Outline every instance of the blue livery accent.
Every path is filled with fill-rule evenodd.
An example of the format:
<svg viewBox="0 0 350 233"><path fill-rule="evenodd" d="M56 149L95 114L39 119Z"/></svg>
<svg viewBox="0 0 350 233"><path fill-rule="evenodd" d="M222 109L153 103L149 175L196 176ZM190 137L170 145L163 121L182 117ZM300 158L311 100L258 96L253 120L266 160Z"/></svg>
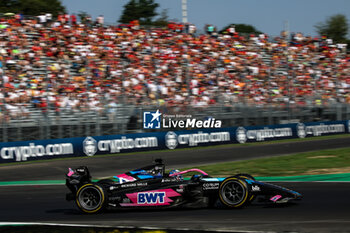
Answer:
<svg viewBox="0 0 350 233"><path fill-rule="evenodd" d="M248 184L259 183L254 181L255 180L245 179L245 180Z"/></svg>
<svg viewBox="0 0 350 233"><path fill-rule="evenodd" d="M155 177L151 175L150 175L139 175L137 176L141 179L151 179Z"/></svg>
<svg viewBox="0 0 350 233"><path fill-rule="evenodd" d="M144 170L137 170L133 171L130 171L131 174L146 174L148 173Z"/></svg>
<svg viewBox="0 0 350 233"><path fill-rule="evenodd" d="M210 182L220 182L226 179L227 178L203 178L202 180Z"/></svg>

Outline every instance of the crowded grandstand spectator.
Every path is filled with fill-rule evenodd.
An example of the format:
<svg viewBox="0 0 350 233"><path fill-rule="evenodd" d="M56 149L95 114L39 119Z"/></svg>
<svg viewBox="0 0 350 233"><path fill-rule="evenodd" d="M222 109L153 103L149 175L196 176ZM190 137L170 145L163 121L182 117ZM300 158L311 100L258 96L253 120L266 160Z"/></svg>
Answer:
<svg viewBox="0 0 350 233"><path fill-rule="evenodd" d="M114 117L117 104L189 105L194 107L203 108L215 104L235 105L234 104L285 106L290 105L331 104L335 102L350 103L349 57L344 51L344 45L334 45L330 39L309 37L299 33L293 34L290 42L283 37L269 38L266 34L245 36L239 34L232 28L225 34L217 34L214 25L206 25L207 34L195 36L195 25L187 25L184 31L184 25L172 23L167 29L140 29L138 23L123 27L105 26L103 16L97 18L97 27L92 27L87 19L84 24L77 22L75 17L65 14L59 15L57 20L48 20L48 15L44 13L37 18L17 20L13 18L1 19L0 49L0 60L3 66L1 82L2 94L1 120L5 120L4 111L8 112L11 117L27 117L29 113L26 106L33 106L41 110L44 115L51 109L55 111L58 117L61 111L71 112L94 111Z"/></svg>

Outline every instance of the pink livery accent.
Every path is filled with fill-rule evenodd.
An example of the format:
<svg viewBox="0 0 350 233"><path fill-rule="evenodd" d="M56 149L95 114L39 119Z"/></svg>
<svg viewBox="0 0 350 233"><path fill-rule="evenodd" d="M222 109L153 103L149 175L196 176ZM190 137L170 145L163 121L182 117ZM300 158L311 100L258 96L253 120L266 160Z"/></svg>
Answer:
<svg viewBox="0 0 350 233"><path fill-rule="evenodd" d="M198 172L204 175L208 175L207 173L199 169L191 169L187 170L171 174L168 176L172 176L179 175L191 172Z"/></svg>
<svg viewBox="0 0 350 233"><path fill-rule="evenodd" d="M275 196L270 199L270 200L274 202L278 201L282 196L281 195L277 195Z"/></svg>
<svg viewBox="0 0 350 233"><path fill-rule="evenodd" d="M137 180L133 177L125 174L121 174L116 176L114 176L118 178L121 184L124 183L131 182Z"/></svg>
<svg viewBox="0 0 350 233"><path fill-rule="evenodd" d="M121 203L120 205L125 207L142 206L163 206L170 205L170 203L174 201L169 198L172 197L180 196L182 195L176 192L172 189L160 189L158 190L151 190L142 192L138 192L126 194L126 196L130 199L131 203Z"/></svg>
<svg viewBox="0 0 350 233"><path fill-rule="evenodd" d="M69 177L73 175L74 173L74 171L70 168L69 167L69 171L67 175Z"/></svg>

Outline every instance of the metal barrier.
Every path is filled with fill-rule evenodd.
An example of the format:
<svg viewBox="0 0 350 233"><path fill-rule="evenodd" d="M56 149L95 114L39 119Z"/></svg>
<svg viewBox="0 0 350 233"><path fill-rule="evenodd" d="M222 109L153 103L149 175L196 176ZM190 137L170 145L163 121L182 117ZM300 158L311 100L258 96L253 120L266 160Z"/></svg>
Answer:
<svg viewBox="0 0 350 233"><path fill-rule="evenodd" d="M247 143L261 141L311 137L326 135L350 133L350 121L346 121L309 122L272 125L219 128L205 128L190 130L175 130L163 129L159 132L154 132L123 134L67 138L38 140L14 142L0 142L0 163L16 162L57 158L91 156L102 154L108 154L132 152L183 148L238 143Z"/></svg>
<svg viewBox="0 0 350 233"><path fill-rule="evenodd" d="M270 125L303 122L326 121L345 120L350 119L350 106L338 103L331 106L316 107L310 106L304 107L296 106L287 108L285 107L266 107L239 105L218 105L202 108L198 108L190 106L141 106L131 105L125 106L121 105L114 108L106 108L103 112L89 111L63 111L57 114L53 109L44 114L39 110L31 109L28 118L17 118L4 121L0 124L0 140L3 142L61 138L82 137L93 135L97 136L141 132L145 132L142 128L142 115L144 111L154 111L158 109L164 114L186 114L198 119L205 119L211 117L222 121L222 127L248 126L261 125Z"/></svg>

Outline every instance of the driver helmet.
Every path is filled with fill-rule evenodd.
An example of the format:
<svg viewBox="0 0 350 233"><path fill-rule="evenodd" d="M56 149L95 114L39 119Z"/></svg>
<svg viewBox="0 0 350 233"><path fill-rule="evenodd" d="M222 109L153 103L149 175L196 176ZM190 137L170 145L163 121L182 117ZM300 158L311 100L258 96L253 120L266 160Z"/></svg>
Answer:
<svg viewBox="0 0 350 233"><path fill-rule="evenodd" d="M169 173L169 175L176 174L174 173L179 173L180 171L181 170L173 169L175 170L171 170ZM177 179L178 180L183 180L183 176L181 175L173 175L175 176L171 176Z"/></svg>

